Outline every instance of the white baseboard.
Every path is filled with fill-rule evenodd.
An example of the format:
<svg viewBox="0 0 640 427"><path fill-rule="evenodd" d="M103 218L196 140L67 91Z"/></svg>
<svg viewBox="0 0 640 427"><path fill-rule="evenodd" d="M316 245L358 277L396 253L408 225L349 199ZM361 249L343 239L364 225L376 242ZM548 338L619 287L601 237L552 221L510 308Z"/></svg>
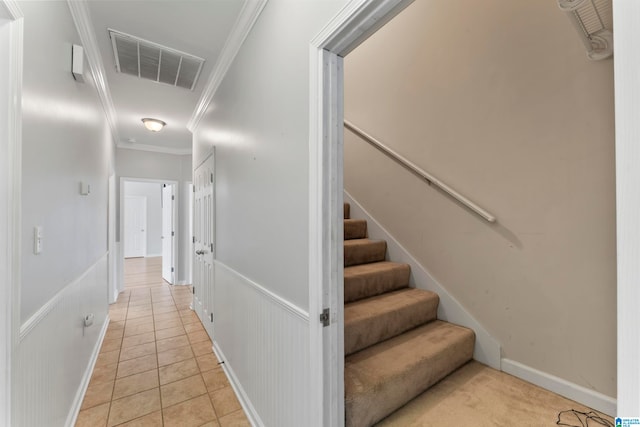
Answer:
<svg viewBox="0 0 640 427"><path fill-rule="evenodd" d="M502 359L501 364L501 370L509 374L548 390L608 415L612 417L616 415L617 403L616 399L578 385L560 378L509 359Z"/></svg>
<svg viewBox="0 0 640 427"><path fill-rule="evenodd" d="M162 257L162 253L158 253L160 254L149 254L145 255L145 258L151 258L158 257Z"/></svg>
<svg viewBox="0 0 640 427"><path fill-rule="evenodd" d="M391 260L411 265L411 271L410 286L431 291L437 293L440 298L438 310L438 318L453 323L472 329L476 335L476 341L474 349L474 359L495 369L500 369L501 359L501 345L428 271L425 267L416 260L411 254L346 191L344 191L344 201L351 204L351 216L355 218L366 219L368 232L371 238L387 240L387 252Z"/></svg>
<svg viewBox="0 0 640 427"><path fill-rule="evenodd" d="M189 282L188 284L186 280L181 280L179 281L174 285L179 286L186 286L190 284Z"/></svg>
<svg viewBox="0 0 640 427"><path fill-rule="evenodd" d="M262 427L264 425L237 378L232 368L225 363L226 358L215 340L213 342L213 350L219 360L223 362L221 365L244 411L248 419L253 427Z"/></svg>
<svg viewBox="0 0 640 427"><path fill-rule="evenodd" d="M102 327L99 337L93 349L89 365L87 366L80 385L76 394L69 416L65 425L68 427L73 427L75 424L84 399L85 394L90 382L91 377L98 357L100 349L110 322L108 313L107 316Z"/></svg>

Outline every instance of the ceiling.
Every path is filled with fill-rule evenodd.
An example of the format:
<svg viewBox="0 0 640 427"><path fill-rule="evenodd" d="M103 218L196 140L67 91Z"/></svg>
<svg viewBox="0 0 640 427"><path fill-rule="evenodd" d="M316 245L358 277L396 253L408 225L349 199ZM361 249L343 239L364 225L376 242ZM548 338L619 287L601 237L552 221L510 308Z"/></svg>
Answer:
<svg viewBox="0 0 640 427"><path fill-rule="evenodd" d="M115 109L115 122L119 140L117 146L173 153L190 153L192 138L187 126L219 56L245 2L241 0L142 0L135 1L93 0L88 2L90 18L101 57L109 90ZM195 88L191 90L143 79L117 71L112 44L107 29L112 29L203 58L205 61ZM154 133L144 129L141 120L144 116L164 120L168 125L160 132Z"/></svg>

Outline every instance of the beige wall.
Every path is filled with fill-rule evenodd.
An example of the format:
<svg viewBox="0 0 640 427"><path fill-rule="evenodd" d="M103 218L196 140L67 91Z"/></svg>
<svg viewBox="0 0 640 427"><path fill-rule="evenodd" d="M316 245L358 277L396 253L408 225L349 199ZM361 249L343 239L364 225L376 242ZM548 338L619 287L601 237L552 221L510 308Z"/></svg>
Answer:
<svg viewBox="0 0 640 427"><path fill-rule="evenodd" d="M419 0L345 59L345 117L498 216L498 225L489 225L345 131L345 188L378 220L503 344L503 356L610 396L616 395L616 312L613 61L589 62L573 27L553 1L518 1L498 0L472 1Z"/></svg>

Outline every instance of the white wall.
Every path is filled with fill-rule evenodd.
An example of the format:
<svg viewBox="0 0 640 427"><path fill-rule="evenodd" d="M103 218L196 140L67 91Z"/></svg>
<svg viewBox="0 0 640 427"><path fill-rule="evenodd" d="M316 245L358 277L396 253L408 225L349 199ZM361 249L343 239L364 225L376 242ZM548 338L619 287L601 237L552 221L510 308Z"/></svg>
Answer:
<svg viewBox="0 0 640 427"><path fill-rule="evenodd" d="M345 188L502 343L504 357L608 396L616 396L616 273L613 61L589 62L574 28L553 2L515 2L506 0L418 1L345 58L345 117L497 216L498 224L491 226L345 131Z"/></svg>
<svg viewBox="0 0 640 427"><path fill-rule="evenodd" d="M189 200L184 193L185 188L184 183L192 181L192 155L178 155L117 148L115 153L117 182L121 177L173 181L179 182L176 188L178 223L177 237L178 241L177 266L177 278L178 283L185 283L189 270L187 252L191 250L188 227L188 223L182 214L187 210L185 205ZM116 230L116 234L118 241L120 234L120 219L118 215ZM117 212L120 212L119 204L120 198L118 189L117 202Z"/></svg>
<svg viewBox="0 0 640 427"><path fill-rule="evenodd" d="M306 313L309 303L308 267L309 83L309 43L345 2L341 1L302 2L286 0L269 0L221 85L194 135L194 165L198 165L210 151L212 146L216 146L216 248L215 291L225 297L214 309L215 342L226 358L225 366L233 371L240 387L264 424L282 426L316 425L317 420L308 419L310 388L307 369L309 357L308 326L299 318L288 318L287 313ZM246 348L257 349L266 347L278 350L246 352ZM293 364L286 363L291 357L300 362ZM248 313L253 313L251 321L246 321Z"/></svg>
<svg viewBox="0 0 640 427"><path fill-rule="evenodd" d="M90 371L92 356L97 352L100 336L106 326L107 310L107 182L112 166L112 138L91 76L87 69L86 84L75 82L70 72L71 44L80 42L66 2L25 2L18 2L24 13L24 69L22 151L22 280L20 288L20 343L14 350L13 425L64 425L77 407L78 399ZM33 252L33 228L37 224L44 228L43 252L37 256ZM82 319L87 312L95 315L95 324L83 332ZM91 184L91 195L80 195L80 181ZM47 341L41 337L55 337Z"/></svg>
<svg viewBox="0 0 640 427"><path fill-rule="evenodd" d="M142 196L146 197L147 213L147 256L158 256L162 255L162 199L161 195L162 189L162 184L145 182L125 182L125 196Z"/></svg>

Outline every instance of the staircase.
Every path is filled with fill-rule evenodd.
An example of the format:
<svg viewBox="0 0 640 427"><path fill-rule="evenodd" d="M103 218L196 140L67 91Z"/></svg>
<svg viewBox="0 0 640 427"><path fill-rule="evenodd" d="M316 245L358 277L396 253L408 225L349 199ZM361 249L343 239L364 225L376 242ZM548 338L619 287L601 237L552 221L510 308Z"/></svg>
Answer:
<svg viewBox="0 0 640 427"><path fill-rule="evenodd" d="M365 220L350 219L350 205L344 204L344 267L345 405L346 427L364 427L372 425L390 414L472 359L475 337L472 330L441 321L436 318L439 297L435 293L409 287L410 265L386 261L386 241L367 239L367 224Z"/></svg>

